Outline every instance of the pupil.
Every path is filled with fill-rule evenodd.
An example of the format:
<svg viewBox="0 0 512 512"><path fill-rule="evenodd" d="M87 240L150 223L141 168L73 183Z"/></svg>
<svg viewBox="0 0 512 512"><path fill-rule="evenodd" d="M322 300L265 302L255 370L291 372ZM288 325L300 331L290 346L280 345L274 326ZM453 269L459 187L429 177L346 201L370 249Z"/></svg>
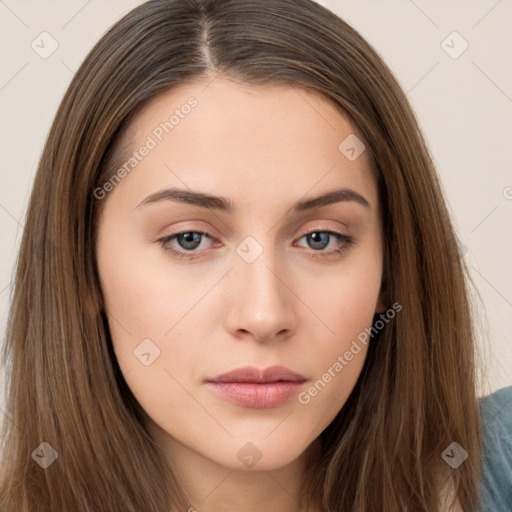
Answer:
<svg viewBox="0 0 512 512"><path fill-rule="evenodd" d="M182 240L184 240L185 244L184 248L188 249L192 249L196 247L197 247L200 242L200 236L202 236L198 233L192 232L181 234ZM188 246L188 244L190 244L193 246Z"/></svg>
<svg viewBox="0 0 512 512"><path fill-rule="evenodd" d="M324 248L325 246L325 239L322 243L322 237L324 238L330 236L326 233L316 232L314 232L309 235L311 237L313 248L320 249ZM314 245L319 244L320 244L320 247Z"/></svg>

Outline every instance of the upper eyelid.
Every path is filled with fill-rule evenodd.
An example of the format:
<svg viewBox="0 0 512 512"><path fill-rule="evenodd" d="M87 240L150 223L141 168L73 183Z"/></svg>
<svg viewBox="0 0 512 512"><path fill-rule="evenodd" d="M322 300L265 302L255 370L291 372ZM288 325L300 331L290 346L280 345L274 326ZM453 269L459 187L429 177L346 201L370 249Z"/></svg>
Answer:
<svg viewBox="0 0 512 512"><path fill-rule="evenodd" d="M208 238L214 242L218 242L218 237L211 235L207 230L199 229L185 229L187 228L165 235L159 238L159 241L168 241L180 235L192 232L204 235ZM306 236L315 232L328 233L342 237L346 237L350 239L354 238L347 233L334 229L326 227L313 227L304 231L297 239L298 240Z"/></svg>
<svg viewBox="0 0 512 512"><path fill-rule="evenodd" d="M198 228L194 228L190 229L185 228L162 236L160 239L166 239L174 237L182 234L191 233L189 232L198 233L204 235L211 239L218 239L219 237L210 233L207 229ZM303 231L299 238L306 236L315 232L324 232L331 233L339 235L349 236L347 232L342 232L342 230L338 230L330 227L313 227L307 229Z"/></svg>
<svg viewBox="0 0 512 512"><path fill-rule="evenodd" d="M200 226L207 224L205 227L189 226L184 227L166 235L161 236L166 237L191 232L204 232L211 237L213 231L213 237L219 238L218 231L216 228L212 228L210 223L199 221L188 221L191 222L200 222ZM318 221L317 225L314 225L305 229L301 230L302 234L301 236L316 231L331 231L340 234L348 235L350 230L347 226L343 225L343 227L322 226L318 225L321 222L336 222L340 225L339 221L334 221ZM233 233L233 229L229 229L229 236Z"/></svg>

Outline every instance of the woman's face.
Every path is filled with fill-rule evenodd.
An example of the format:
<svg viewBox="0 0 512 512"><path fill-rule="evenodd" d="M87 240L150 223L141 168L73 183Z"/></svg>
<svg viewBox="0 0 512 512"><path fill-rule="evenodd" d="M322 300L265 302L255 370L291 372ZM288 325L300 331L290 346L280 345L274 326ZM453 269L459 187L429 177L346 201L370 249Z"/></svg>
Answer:
<svg viewBox="0 0 512 512"><path fill-rule="evenodd" d="M343 407L361 372L367 351L362 335L371 325L374 314L386 308L379 300L383 255L377 191L365 150L348 121L331 105L305 89L242 86L220 76L207 87L203 84L187 85L154 99L131 123L116 177L95 191L95 196L106 202L99 228L97 254L100 277L116 357L130 389L149 417L148 426L168 453L193 453L229 468L267 470L284 466L299 458ZM247 366L256 370L224 378L220 375ZM258 371L274 366L286 367L279 370L258 376Z"/></svg>

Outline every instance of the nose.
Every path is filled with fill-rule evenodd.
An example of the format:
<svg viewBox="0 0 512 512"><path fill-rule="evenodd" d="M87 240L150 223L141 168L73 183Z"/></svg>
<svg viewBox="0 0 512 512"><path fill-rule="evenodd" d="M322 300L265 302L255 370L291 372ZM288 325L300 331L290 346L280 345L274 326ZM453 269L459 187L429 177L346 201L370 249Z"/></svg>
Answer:
<svg viewBox="0 0 512 512"><path fill-rule="evenodd" d="M238 259L233 270L229 274L229 309L226 316L226 328L236 338L252 338L261 342L267 342L287 339L296 331L298 298L294 294L289 276L279 267L275 263L275 259L267 256L266 250L254 262L248 263L242 259Z"/></svg>

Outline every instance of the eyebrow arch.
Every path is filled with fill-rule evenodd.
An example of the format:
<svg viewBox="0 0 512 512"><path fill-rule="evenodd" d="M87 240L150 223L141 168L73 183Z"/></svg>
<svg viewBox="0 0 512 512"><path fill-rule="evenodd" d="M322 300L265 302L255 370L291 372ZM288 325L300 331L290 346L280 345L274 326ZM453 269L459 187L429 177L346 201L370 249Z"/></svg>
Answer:
<svg viewBox="0 0 512 512"><path fill-rule="evenodd" d="M230 213L234 213L236 209L235 205L228 199L222 197L209 195L205 193L175 188L169 188L151 194L144 199L137 207L166 200L175 201ZM291 212L298 212L315 209L333 204L339 202L353 201L367 208L371 208L370 204L364 197L354 190L347 188L340 188L325 193L316 197L304 200L300 200L292 204L288 211Z"/></svg>
<svg viewBox="0 0 512 512"><path fill-rule="evenodd" d="M344 202L353 201L367 208L371 208L370 204L367 199L357 192L352 189L346 188L340 188L325 193L319 196L309 199L298 201L291 206L290 211L297 212L318 208L340 202Z"/></svg>

